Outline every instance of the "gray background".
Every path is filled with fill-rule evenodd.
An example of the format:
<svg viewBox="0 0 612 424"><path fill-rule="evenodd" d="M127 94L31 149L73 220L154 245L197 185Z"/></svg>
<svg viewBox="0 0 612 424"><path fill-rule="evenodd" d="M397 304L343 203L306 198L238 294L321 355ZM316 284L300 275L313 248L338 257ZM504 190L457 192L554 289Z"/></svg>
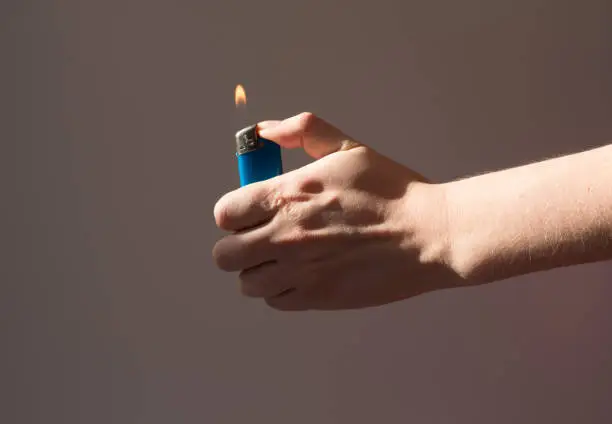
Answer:
<svg viewBox="0 0 612 424"><path fill-rule="evenodd" d="M343 313L278 313L239 295L236 278L216 270L209 252L220 233L215 227L211 211L218 197L238 184L231 140L236 129L232 90L237 82L245 84L253 120L286 117L307 109L321 115L361 140L436 180L446 180L605 144L612 139L612 3L608 1L481 0L355 1L169 1L1 0L0 5L1 90L2 226L0 391L1 423L353 423L609 423L612 419L611 264L597 264L530 276L484 287L436 293L388 307ZM288 168L307 163L300 153L287 155Z"/></svg>

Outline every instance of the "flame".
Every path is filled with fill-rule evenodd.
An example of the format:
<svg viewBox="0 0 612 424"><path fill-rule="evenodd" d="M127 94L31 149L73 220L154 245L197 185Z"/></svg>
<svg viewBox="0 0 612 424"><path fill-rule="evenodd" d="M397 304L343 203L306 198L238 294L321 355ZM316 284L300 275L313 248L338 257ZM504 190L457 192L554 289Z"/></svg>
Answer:
<svg viewBox="0 0 612 424"><path fill-rule="evenodd" d="M235 102L236 106L241 106L239 105L245 106L247 102L247 99L245 91L242 85L238 84L236 87L235 92Z"/></svg>

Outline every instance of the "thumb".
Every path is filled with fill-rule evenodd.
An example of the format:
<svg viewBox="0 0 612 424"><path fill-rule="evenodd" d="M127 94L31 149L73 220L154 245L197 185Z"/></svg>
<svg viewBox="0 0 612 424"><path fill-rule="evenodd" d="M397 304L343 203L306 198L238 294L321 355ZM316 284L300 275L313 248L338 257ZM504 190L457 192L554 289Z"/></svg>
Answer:
<svg viewBox="0 0 612 424"><path fill-rule="evenodd" d="M265 121L258 124L259 135L276 143L285 148L303 148L308 155L317 159L338 151L348 150L363 145L352 139L340 130L324 120L309 112L305 112L281 121Z"/></svg>

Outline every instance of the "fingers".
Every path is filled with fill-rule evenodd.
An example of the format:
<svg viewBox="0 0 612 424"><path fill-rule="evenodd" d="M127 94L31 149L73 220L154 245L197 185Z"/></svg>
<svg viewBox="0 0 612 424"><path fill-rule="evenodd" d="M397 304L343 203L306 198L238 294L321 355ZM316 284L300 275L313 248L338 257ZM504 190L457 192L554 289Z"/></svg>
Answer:
<svg viewBox="0 0 612 424"><path fill-rule="evenodd" d="M291 274L285 271L283 272L282 266L275 262L267 262L251 268L243 270L240 274L241 285L242 293L249 297L255 297L264 298L276 296L291 289Z"/></svg>
<svg viewBox="0 0 612 424"><path fill-rule="evenodd" d="M245 296L263 299L267 305L277 310L290 311L300 311L312 309L325 309L324 300L320 295L320 282L316 275L317 268L297 267L282 261L265 263L240 273L241 291Z"/></svg>
<svg viewBox="0 0 612 424"><path fill-rule="evenodd" d="M217 227L233 233L220 240L213 249L213 255L219 268L228 272L241 271L240 275L242 290L246 296L263 298L269 306L281 310L301 310L325 307L314 288L321 276L314 270L295 267L294 250L288 251L287 246L272 240L288 221L277 213L297 200L292 190L294 180L288 175L282 175L268 180L248 185L226 194L215 204L214 213ZM349 150L362 145L329 123L310 113L303 113L281 121L265 121L258 124L259 136L277 143L284 148L303 148L307 154L316 159L341 151Z"/></svg>
<svg viewBox="0 0 612 424"><path fill-rule="evenodd" d="M214 215L217 226L221 229L228 231L239 231L259 225L270 220L275 215L282 203L282 199L275 187L274 182L268 180L246 186L225 195L215 204L214 211Z"/></svg>
<svg viewBox="0 0 612 424"><path fill-rule="evenodd" d="M274 245L269 241L272 230L269 224L245 232L229 235L218 241L213 248L213 257L218 267L223 270L229 272L241 271L247 269L259 266L264 263L275 262L278 258L278 252Z"/></svg>
<svg viewBox="0 0 612 424"><path fill-rule="evenodd" d="M282 121L265 121L258 124L258 128L260 136L273 141L285 148L295 148L302 147L310 157L317 159L338 151L350 149L360 145L360 144L329 123L313 114L308 112L305 112Z"/></svg>
<svg viewBox="0 0 612 424"><path fill-rule="evenodd" d="M241 272L240 276L242 293L249 297L264 299L267 305L275 309L285 311L302 311L310 308L309 299L303 292L293 286L300 285L296 275L294 275L283 266L275 262L269 262Z"/></svg>
<svg viewBox="0 0 612 424"><path fill-rule="evenodd" d="M310 113L303 113L281 121L264 121L258 124L259 132L262 137L267 138L286 148L292 148L303 147L307 154L315 158L320 158L340 150L347 150L361 145L324 120ZM277 177L272 179L248 185L225 195L215 204L214 213L217 226L225 231L238 231L255 226L272 219L283 203L283 199L277 187L281 177Z"/></svg>
<svg viewBox="0 0 612 424"><path fill-rule="evenodd" d="M281 311L305 311L311 309L311 308L308 302L298 290L290 290L286 292L279 295L265 298L266 304L272 308Z"/></svg>

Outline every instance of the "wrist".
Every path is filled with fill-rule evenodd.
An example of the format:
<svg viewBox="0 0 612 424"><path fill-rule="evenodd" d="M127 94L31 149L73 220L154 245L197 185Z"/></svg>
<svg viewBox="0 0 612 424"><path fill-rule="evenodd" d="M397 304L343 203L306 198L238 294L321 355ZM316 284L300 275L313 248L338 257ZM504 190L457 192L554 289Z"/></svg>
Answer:
<svg viewBox="0 0 612 424"><path fill-rule="evenodd" d="M450 182L443 185L446 200L449 244L447 260L453 270L471 285L483 284L501 280L548 267L548 253L538 244L536 235L544 224L540 213L529 212L529 208L517 207L530 197L537 197L536 193L530 193L532 184L527 178L524 185L519 183L517 179L508 178L502 171Z"/></svg>
<svg viewBox="0 0 612 424"><path fill-rule="evenodd" d="M532 272L553 268L559 265L555 261L562 260L564 231L554 223L564 220L559 215L560 211L549 208L549 202L562 201L563 193L547 185L543 174L534 175L526 168L517 168L481 175L444 184L443 188L447 215L449 245L446 259L454 271L469 284L482 284L501 280Z"/></svg>
<svg viewBox="0 0 612 424"><path fill-rule="evenodd" d="M446 286L482 284L555 268L604 260L612 258L612 193L609 188L612 150L608 147L463 179L441 184L411 183L402 209L408 212L403 218L407 223L408 247L418 251L420 262L435 264L447 270L447 275L435 280Z"/></svg>
<svg viewBox="0 0 612 424"><path fill-rule="evenodd" d="M495 261L507 255L501 244L494 245L497 239L494 234L497 226L504 223L492 220L487 205L473 201L473 190L481 190L479 181L460 180L447 183L412 183L406 194L403 207L404 214L403 221L409 223L406 232L410 238L409 249L417 249L420 263L427 266L432 271L428 278L435 289L465 286L487 283L503 277L503 272Z"/></svg>
<svg viewBox="0 0 612 424"><path fill-rule="evenodd" d="M416 259L421 266L420 269L425 270L426 275L419 276L430 286L426 290L431 290L463 286L469 284L470 272L460 260L466 261L458 255L457 248L462 245L457 243L457 236L451 221L451 212L453 208L449 203L448 185L423 182L412 182L401 200L401 204L396 209L400 211L400 220L405 238L404 249L412 260L416 252Z"/></svg>
<svg viewBox="0 0 612 424"><path fill-rule="evenodd" d="M481 190L485 187L471 187L474 183L471 179L448 182L440 185L439 189L444 199L444 214L446 234L446 242L443 259L445 264L468 285L481 284L494 280L493 271L490 266L490 257L495 254L500 255L499 246L491 245L496 239L495 230L491 228L489 220L492 207L486 204L486 196L478 199L479 203L470 197L474 190ZM497 225L504 225L498 221Z"/></svg>

